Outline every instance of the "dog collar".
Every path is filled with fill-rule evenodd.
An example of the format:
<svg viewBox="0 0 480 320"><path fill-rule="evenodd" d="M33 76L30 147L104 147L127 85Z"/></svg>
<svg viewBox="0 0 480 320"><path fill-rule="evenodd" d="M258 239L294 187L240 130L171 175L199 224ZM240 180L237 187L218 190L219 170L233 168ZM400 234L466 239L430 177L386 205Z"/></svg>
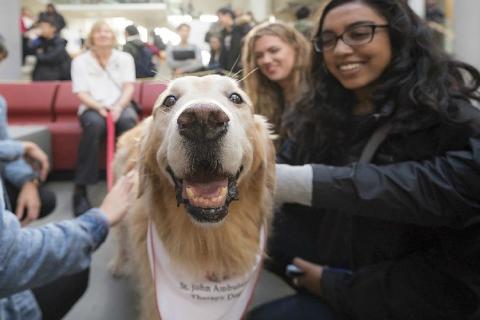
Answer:
<svg viewBox="0 0 480 320"><path fill-rule="evenodd" d="M260 273L263 257L266 236L264 225L260 230L260 249L257 255L255 264L249 272L245 275L218 282L205 279L195 279L179 271L172 266L170 258L162 242L158 236L156 229L150 219L148 226L147 246L149 261L154 285L156 306L159 318L165 320L190 319L221 320L241 319L245 313L251 299Z"/></svg>

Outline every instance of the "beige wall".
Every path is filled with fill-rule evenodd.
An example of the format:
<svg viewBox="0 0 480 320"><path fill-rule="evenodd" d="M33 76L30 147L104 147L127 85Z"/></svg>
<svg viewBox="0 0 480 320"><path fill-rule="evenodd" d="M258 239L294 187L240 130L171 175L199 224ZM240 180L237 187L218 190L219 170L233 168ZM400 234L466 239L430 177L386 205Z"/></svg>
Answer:
<svg viewBox="0 0 480 320"><path fill-rule="evenodd" d="M453 17L453 22L452 24L454 36L453 43L453 52L456 57L471 64L480 69L480 43L478 35L480 31L480 20L478 16L480 9L480 0L454 0Z"/></svg>

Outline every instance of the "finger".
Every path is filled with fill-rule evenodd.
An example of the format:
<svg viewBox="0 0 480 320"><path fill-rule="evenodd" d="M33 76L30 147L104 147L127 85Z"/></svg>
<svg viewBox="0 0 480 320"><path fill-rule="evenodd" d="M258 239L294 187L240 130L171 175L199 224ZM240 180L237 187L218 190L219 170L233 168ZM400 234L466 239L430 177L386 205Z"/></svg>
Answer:
<svg viewBox="0 0 480 320"><path fill-rule="evenodd" d="M293 264L294 264L301 269L307 272L309 270L310 270L316 266L316 265L301 258L297 257L293 259Z"/></svg>
<svg viewBox="0 0 480 320"><path fill-rule="evenodd" d="M135 170L133 169L131 170L127 173L126 178L129 183L133 184L138 177L138 172Z"/></svg>
<svg viewBox="0 0 480 320"><path fill-rule="evenodd" d="M27 208L27 212L26 219L30 220L28 221L33 221L37 219L39 215L40 208L38 205L34 204L33 204L28 207Z"/></svg>
<svg viewBox="0 0 480 320"><path fill-rule="evenodd" d="M31 222L27 216L26 218L20 221L22 227L26 226L27 225Z"/></svg>
<svg viewBox="0 0 480 320"><path fill-rule="evenodd" d="M128 170L127 176L126 174L127 179L132 179L135 175L136 171L133 169L129 171Z"/></svg>
<svg viewBox="0 0 480 320"><path fill-rule="evenodd" d="M25 210L25 204L21 201L20 200L17 204L17 205L15 213L18 219L21 221L23 218Z"/></svg>
<svg viewBox="0 0 480 320"><path fill-rule="evenodd" d="M299 283L299 279L300 278L296 277L292 279L292 284L296 287L300 287Z"/></svg>
<svg viewBox="0 0 480 320"><path fill-rule="evenodd" d="M114 187L117 185L119 185L123 183L124 183L124 182L126 178L127 177L123 175L119 177L115 183Z"/></svg>

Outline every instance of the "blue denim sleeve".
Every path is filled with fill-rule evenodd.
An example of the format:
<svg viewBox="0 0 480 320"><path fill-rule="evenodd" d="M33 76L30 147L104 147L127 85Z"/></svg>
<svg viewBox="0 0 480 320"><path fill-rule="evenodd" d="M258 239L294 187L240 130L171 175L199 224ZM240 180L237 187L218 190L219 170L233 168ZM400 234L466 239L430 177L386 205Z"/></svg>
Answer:
<svg viewBox="0 0 480 320"><path fill-rule="evenodd" d="M92 252L104 241L108 233L108 223L104 214L98 209L92 209L82 216L74 220L65 221L58 223L51 223L38 228L21 228L17 218L10 212L6 211L3 207L3 192L0 192L0 287L0 298L4 297L23 290L45 284L61 276L78 272L90 266Z"/></svg>
<svg viewBox="0 0 480 320"><path fill-rule="evenodd" d="M9 138L8 132L7 129L7 104L5 99L0 95L0 140L3 140Z"/></svg>
<svg viewBox="0 0 480 320"><path fill-rule="evenodd" d="M2 175L5 179L18 188L20 188L27 182L38 176L33 170L31 166L22 158L16 160L8 162L4 165Z"/></svg>
<svg viewBox="0 0 480 320"><path fill-rule="evenodd" d="M8 161L3 168L2 176L12 184L19 188L27 181L35 177L35 174L31 166L26 163L22 158L11 161L12 159L20 157L23 153L23 149L20 151L18 143L11 140L7 127L7 107L5 99L0 96L0 137L1 149L0 153L4 153L3 157L0 154L0 160ZM7 141L6 147L2 142Z"/></svg>
<svg viewBox="0 0 480 320"><path fill-rule="evenodd" d="M10 140L2 140L4 141L0 141L0 161L11 161L15 160L19 158L23 155L24 151L24 149L22 143L16 141Z"/></svg>

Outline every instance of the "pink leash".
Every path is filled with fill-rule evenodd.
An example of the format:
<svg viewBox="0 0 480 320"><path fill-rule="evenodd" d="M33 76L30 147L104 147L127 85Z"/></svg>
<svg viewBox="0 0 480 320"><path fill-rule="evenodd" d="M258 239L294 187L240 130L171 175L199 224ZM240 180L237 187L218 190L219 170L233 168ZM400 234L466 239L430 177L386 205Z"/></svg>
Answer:
<svg viewBox="0 0 480 320"><path fill-rule="evenodd" d="M106 165L107 187L107 191L111 190L113 183L113 167L112 169L115 146L115 126L113 121L112 116L110 111L108 111L106 121L107 130L106 153Z"/></svg>

